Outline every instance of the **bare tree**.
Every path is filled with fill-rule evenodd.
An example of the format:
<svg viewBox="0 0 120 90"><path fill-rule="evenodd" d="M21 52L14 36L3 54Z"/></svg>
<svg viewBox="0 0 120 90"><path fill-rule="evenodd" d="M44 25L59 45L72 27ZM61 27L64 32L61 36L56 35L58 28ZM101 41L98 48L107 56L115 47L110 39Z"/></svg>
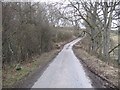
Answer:
<svg viewBox="0 0 120 90"><path fill-rule="evenodd" d="M87 28L85 32L89 35L87 35L85 36L90 37L90 45L89 43L90 48L89 48L92 53L97 53L102 55L105 60L108 60L109 58L110 42L110 38L111 26L113 18L112 18L114 14L114 12L116 9L116 8L119 4L119 2L109 2L111 1L105 2L86 2L82 0L79 1L75 0L74 1L70 1L69 7L70 6L71 8L75 8L72 10L74 10L76 15L74 16L77 16L82 19L83 19L86 24L85 25Z"/></svg>

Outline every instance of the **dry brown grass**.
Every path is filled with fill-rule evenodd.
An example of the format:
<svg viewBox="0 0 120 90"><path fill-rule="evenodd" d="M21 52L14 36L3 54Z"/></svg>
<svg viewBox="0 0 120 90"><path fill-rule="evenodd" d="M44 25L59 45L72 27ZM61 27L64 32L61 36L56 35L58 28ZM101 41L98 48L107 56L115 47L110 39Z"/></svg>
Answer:
<svg viewBox="0 0 120 90"><path fill-rule="evenodd" d="M27 62L23 64L21 64L19 65L23 68L21 70L17 71L15 65L11 66L9 66L4 70L3 71L3 87L8 87L8 88L13 86L11 85L13 85L18 81L25 77L30 73L33 71L35 71L38 67L41 68L42 67L52 60L60 50L61 49L56 50L58 49L54 50L53 50L49 52L41 54L40 56L33 57L33 60L31 62Z"/></svg>
<svg viewBox="0 0 120 90"><path fill-rule="evenodd" d="M76 46L74 46L74 51L77 57L84 61L89 68L94 72L95 72L102 77L113 83L114 85L118 86L118 82L119 78L118 73L118 68L116 68L112 66L108 65L109 64L99 59L95 56L91 56L91 55L81 48L81 45L80 47L78 43L76 48Z"/></svg>

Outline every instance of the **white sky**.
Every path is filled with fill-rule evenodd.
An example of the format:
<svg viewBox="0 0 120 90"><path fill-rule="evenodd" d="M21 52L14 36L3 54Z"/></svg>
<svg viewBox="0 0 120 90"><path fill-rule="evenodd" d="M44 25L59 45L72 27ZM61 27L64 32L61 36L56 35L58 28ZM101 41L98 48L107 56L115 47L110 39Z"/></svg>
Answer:
<svg viewBox="0 0 120 90"><path fill-rule="evenodd" d="M7 2L57 2L66 1L64 0L0 0L0 1Z"/></svg>
<svg viewBox="0 0 120 90"><path fill-rule="evenodd" d="M62 0L39 0L37 1L44 2L60 2Z"/></svg>
<svg viewBox="0 0 120 90"><path fill-rule="evenodd" d="M67 0L0 0L0 1L7 2L44 2L48 3L57 2L63 2L64 4L68 4L70 2ZM117 21L115 20L112 21L115 23L117 23ZM113 1L118 1L116 0L110 0ZM114 26L112 23L112 28ZM98 0L96 1L100 1L102 0ZM93 1L95 0L90 0L92 1ZM73 0L69 0L71 1ZM88 0L88 1L89 1L89 0Z"/></svg>
<svg viewBox="0 0 120 90"><path fill-rule="evenodd" d="M46 3L57 2L64 2L64 4L68 4L70 2L67 0L33 0L35 1L46 2Z"/></svg>

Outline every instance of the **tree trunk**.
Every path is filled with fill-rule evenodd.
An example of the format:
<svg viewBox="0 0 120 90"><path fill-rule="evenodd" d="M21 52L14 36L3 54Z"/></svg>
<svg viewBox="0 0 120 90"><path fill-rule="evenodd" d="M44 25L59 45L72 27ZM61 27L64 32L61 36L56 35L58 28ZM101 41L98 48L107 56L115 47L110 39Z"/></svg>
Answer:
<svg viewBox="0 0 120 90"><path fill-rule="evenodd" d="M108 51L109 53L109 29L107 27L107 21L108 11L107 2L104 2L105 7L103 12L104 14L104 26L103 39L103 58L106 60L108 60L109 55Z"/></svg>

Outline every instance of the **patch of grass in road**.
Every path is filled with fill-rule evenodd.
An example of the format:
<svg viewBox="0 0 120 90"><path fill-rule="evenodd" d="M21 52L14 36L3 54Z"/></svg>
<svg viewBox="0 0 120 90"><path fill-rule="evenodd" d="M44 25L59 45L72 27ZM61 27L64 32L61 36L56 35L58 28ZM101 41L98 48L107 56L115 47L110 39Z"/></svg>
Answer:
<svg viewBox="0 0 120 90"><path fill-rule="evenodd" d="M15 65L9 66L8 66L6 70L3 70L3 87L8 87L8 88L13 86L15 83L28 75L30 75L28 74L35 70L39 67L41 67L46 64L53 59L60 50L52 50L52 51L45 53L41 54L40 56L34 57L32 62L27 63L27 62L23 64L20 65L21 69L20 70L16 70L16 66Z"/></svg>

